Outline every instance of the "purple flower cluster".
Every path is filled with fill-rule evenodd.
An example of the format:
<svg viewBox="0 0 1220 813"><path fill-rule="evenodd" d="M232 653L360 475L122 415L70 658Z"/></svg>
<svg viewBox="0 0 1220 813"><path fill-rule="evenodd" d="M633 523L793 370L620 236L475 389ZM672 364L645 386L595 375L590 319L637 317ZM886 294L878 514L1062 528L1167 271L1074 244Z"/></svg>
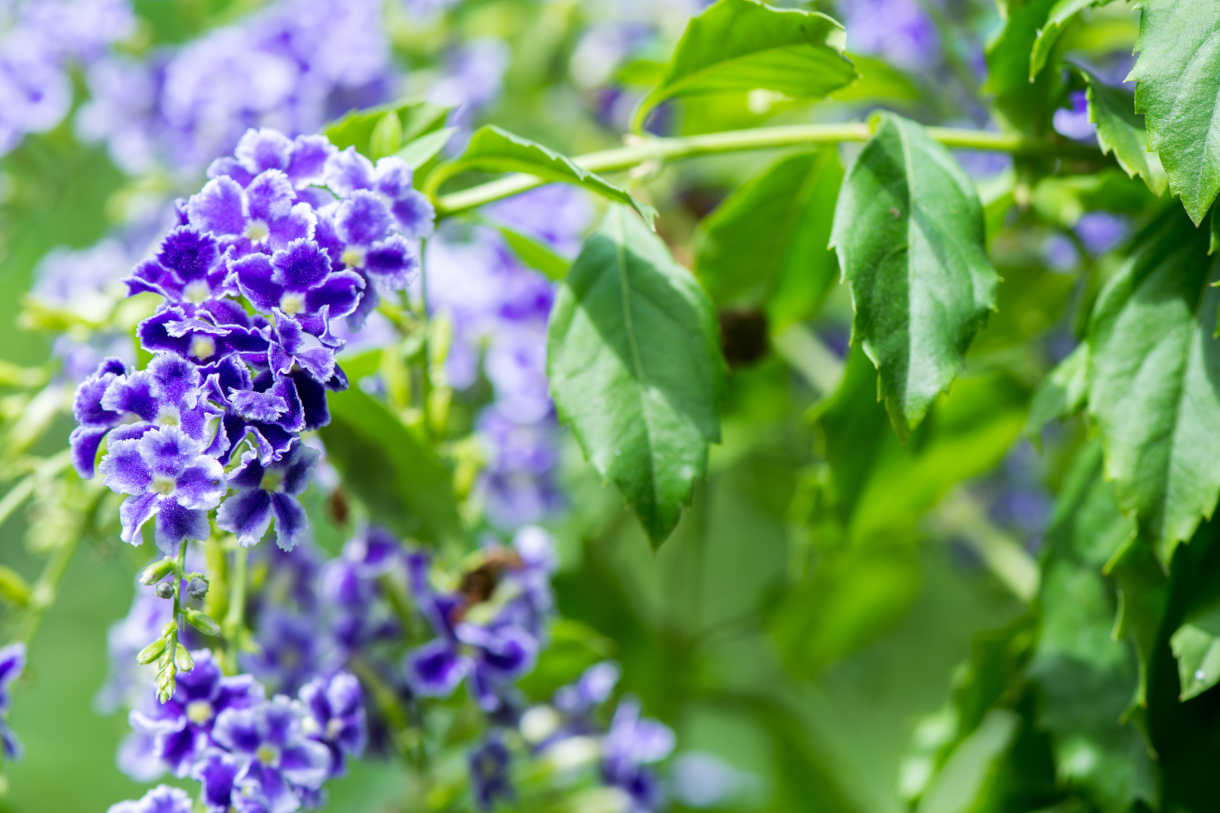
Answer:
<svg viewBox="0 0 1220 813"><path fill-rule="evenodd" d="M0 7L0 155L9 151L28 133L45 132L60 124L72 105L71 65L95 61L113 44L131 36L135 29L135 18L127 0L18 0Z"/></svg>
<svg viewBox="0 0 1220 813"><path fill-rule="evenodd" d="M291 550L305 531L305 515L297 499L318 456L299 445L300 434L327 424L326 391L345 389L348 381L335 360L344 343L331 329L341 319L358 326L383 295L404 290L418 263L414 241L430 232L433 212L426 198L411 187L411 170L400 159L386 158L374 164L352 150L338 151L322 136L290 138L272 130L250 130L241 138L234 156L213 162L204 189L179 205L178 225L164 238L154 259L142 263L126 281L132 295L149 291L163 298L159 310L138 327L139 342L154 357L146 369L134 371L117 359L107 359L79 386L73 407L78 424L71 437L72 460L82 476L90 477L103 440L108 448L98 467L107 486L128 497L120 508L124 540L138 545L142 526L155 518L157 544L168 551L181 541L207 537L209 512L218 507L217 524L245 545L256 543L274 522L278 545Z"/></svg>
<svg viewBox="0 0 1220 813"><path fill-rule="evenodd" d="M21 754L20 745L8 727L5 719L10 705L8 689L11 684L23 671L25 663L25 644L17 643L0 648L0 758L0 762L17 759Z"/></svg>
<svg viewBox="0 0 1220 813"><path fill-rule="evenodd" d="M92 65L87 74L91 98L77 114L77 131L87 140L104 140L117 165L130 172L143 172L159 165L190 175L203 168L215 156L230 151L247 127L273 127L289 133L312 132L349 110L385 102L397 92L388 40L383 30L381 0L278 0L269 7L234 24L218 28L184 46L158 51L141 60L116 55Z"/></svg>
<svg viewBox="0 0 1220 813"><path fill-rule="evenodd" d="M178 777L192 777L201 783L203 800L208 813L285 813L320 804L322 783L343 773L346 757L362 754L367 739L363 695L359 682L346 672L318 678L301 689L298 700L281 694L267 700L261 685L247 675L225 677L209 651L195 652L193 670L178 673L173 697L163 705L151 699L146 710L132 711L131 721L136 737L144 743L143 764L135 767L135 773L146 776L169 772ZM160 811L159 803L171 812L179 809L183 797L159 787L139 802L123 802L110 811Z"/></svg>
<svg viewBox="0 0 1220 813"><path fill-rule="evenodd" d="M479 488L490 520L501 527L515 527L534 522L562 506L562 497L555 480L559 457L558 426L548 392L545 364L546 325L554 297L554 286L546 278L519 263L497 231L481 229L466 233L442 232L429 248L428 298L431 309L451 321L455 335L445 368L449 383L460 390L474 387L483 375L490 385L495 399L480 414L477 428L490 453ZM574 254L593 215L586 198L570 187L547 186L490 208L489 215L513 229L539 238L562 254Z"/></svg>

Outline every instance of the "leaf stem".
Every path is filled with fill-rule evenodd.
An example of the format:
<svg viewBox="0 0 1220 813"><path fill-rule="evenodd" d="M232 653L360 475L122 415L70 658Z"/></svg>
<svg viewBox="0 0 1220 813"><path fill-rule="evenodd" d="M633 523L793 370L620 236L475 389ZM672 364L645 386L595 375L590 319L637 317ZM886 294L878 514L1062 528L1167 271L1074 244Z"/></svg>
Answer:
<svg viewBox="0 0 1220 813"><path fill-rule="evenodd" d="M229 575L231 591L223 629L228 651L228 666L231 672L236 672L239 654L241 650L244 621L244 612L246 600L248 549L239 545L233 552L233 568Z"/></svg>
<svg viewBox="0 0 1220 813"><path fill-rule="evenodd" d="M614 172L627 170L653 162L664 162L709 155L789 147L825 145L867 141L872 135L872 127L866 122L786 125L676 137L632 137L626 146L577 156L573 160L577 165L594 172ZM1096 148L1064 140L1032 140L1017 134L932 126L926 130L934 140L949 148L1002 152L1020 155L1095 160L1102 156ZM434 202L438 218L447 217L534 189L547 182L526 174L513 174L471 188L436 197Z"/></svg>

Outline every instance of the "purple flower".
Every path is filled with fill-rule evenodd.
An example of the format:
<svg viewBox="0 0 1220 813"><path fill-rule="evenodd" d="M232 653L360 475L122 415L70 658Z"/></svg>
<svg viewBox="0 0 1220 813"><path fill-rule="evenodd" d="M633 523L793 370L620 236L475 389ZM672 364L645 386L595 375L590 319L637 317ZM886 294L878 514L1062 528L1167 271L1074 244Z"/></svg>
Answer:
<svg viewBox="0 0 1220 813"><path fill-rule="evenodd" d="M299 691L299 699L309 712L305 725L306 732L313 738L326 745L331 753L330 777L343 774L346 757L359 757L367 744L367 727L363 693L359 682L353 675L341 672L328 679L316 677Z"/></svg>
<svg viewBox="0 0 1220 813"><path fill-rule="evenodd" d="M231 709L247 709L264 701L263 688L249 676L224 677L211 653L205 649L193 653L194 667L190 672L177 673L174 695L165 703L153 703L144 711L132 711L130 721L135 732L151 737L153 745L150 758L177 776L189 776L197 761L211 744L213 732L220 714Z"/></svg>
<svg viewBox="0 0 1220 813"><path fill-rule="evenodd" d="M495 712L503 706L501 688L532 669L540 645L537 637L511 617L497 618L485 626L458 619L461 601L455 596L435 593L426 583L427 558L417 553L412 560L412 595L424 610L438 637L409 653L405 663L408 680L415 691L424 696L442 697L450 695L465 678L469 677L471 693L484 711Z"/></svg>
<svg viewBox="0 0 1220 813"><path fill-rule="evenodd" d="M244 456L242 462L228 477L228 484L235 492L226 498L217 515L217 526L236 534L239 545L250 546L260 541L274 519L277 547L290 552L299 541L307 525L305 512L296 498L307 486L311 472L319 457L319 453L298 441L278 462L267 465L260 464L257 453L249 452Z"/></svg>
<svg viewBox="0 0 1220 813"><path fill-rule="evenodd" d="M316 214L308 203L297 201L296 189L287 174L278 169L269 169L258 174L244 187L226 174L209 180L200 192L188 200L187 211L191 223L217 239L225 247L238 247L244 252L256 248L282 249L294 241L312 238L317 221Z"/></svg>
<svg viewBox="0 0 1220 813"><path fill-rule="evenodd" d="M933 67L939 57L939 38L935 25L918 0L851 0L841 4L850 49L861 52L875 54L909 70L924 72Z"/></svg>
<svg viewBox="0 0 1220 813"><path fill-rule="evenodd" d="M206 538L209 533L207 512L218 505L225 490L224 469L215 458L204 455L202 445L179 428L154 428L139 437L114 441L100 467L104 483L116 492L129 495L120 508L123 540L134 545L140 544L140 530L149 519L156 518L156 539L159 547L168 550L182 540Z"/></svg>
<svg viewBox="0 0 1220 813"><path fill-rule="evenodd" d="M23 671L26 660L26 651L24 643L17 643L0 648L0 749L5 760L15 760L21 756L21 748L15 737L7 726L5 719L10 704L9 687Z"/></svg>
<svg viewBox="0 0 1220 813"><path fill-rule="evenodd" d="M601 770L603 782L626 792L633 802L632 811L657 811L663 802L659 785L647 765L665 758L673 750L674 738L672 731L661 723L640 717L640 707L638 701L628 698L621 701L613 716L609 730L604 738Z"/></svg>
<svg viewBox="0 0 1220 813"><path fill-rule="evenodd" d="M1086 92L1073 90L1068 99L1069 106L1055 111L1053 117L1053 125L1055 130L1062 135L1076 140L1091 142L1095 140L1096 134L1096 128L1090 119Z"/></svg>
<svg viewBox="0 0 1220 813"><path fill-rule="evenodd" d="M476 803L481 810L490 810L498 799L512 801L513 791L508 772L510 761L510 755L501 738L493 732L487 739L468 754L468 764Z"/></svg>
<svg viewBox="0 0 1220 813"><path fill-rule="evenodd" d="M126 801L115 804L109 808L108 813L191 813L193 806L190 797L180 789L161 785L151 790L138 801Z"/></svg>
<svg viewBox="0 0 1220 813"><path fill-rule="evenodd" d="M301 704L286 697L279 696L260 705L245 709L228 709L218 716L212 739L236 759L238 781L250 783L260 791L270 813L288 813L300 808L302 791L318 790L327 778L331 763L331 753L327 746L306 736L307 713Z"/></svg>
<svg viewBox="0 0 1220 813"><path fill-rule="evenodd" d="M1085 246L1094 254L1104 254L1117 246L1129 234L1129 225L1126 219L1106 212L1091 212L1085 214L1077 221L1075 229Z"/></svg>
<svg viewBox="0 0 1220 813"><path fill-rule="evenodd" d="M321 620L317 616L300 614L284 608L275 606L264 609L257 622L254 636L260 651L243 655L241 661L243 668L284 692L294 692L321 671L327 671L329 666L333 665L324 635Z"/></svg>

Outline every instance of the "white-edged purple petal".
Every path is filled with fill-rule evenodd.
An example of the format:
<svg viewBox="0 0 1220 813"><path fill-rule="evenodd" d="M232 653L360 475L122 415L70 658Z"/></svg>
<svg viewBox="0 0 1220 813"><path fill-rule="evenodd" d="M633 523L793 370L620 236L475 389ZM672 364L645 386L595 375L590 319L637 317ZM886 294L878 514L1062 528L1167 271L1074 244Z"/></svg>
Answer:
<svg viewBox="0 0 1220 813"><path fill-rule="evenodd" d="M191 224L213 234L224 236L239 236L244 233L246 222L244 211L244 199L242 186L230 178L222 176L209 181L201 191L188 200L187 209Z"/></svg>
<svg viewBox="0 0 1220 813"><path fill-rule="evenodd" d="M221 505L216 518L218 527L235 534L240 545L248 547L257 543L265 534L272 520L271 495L267 492L257 488L249 490L237 492L229 496Z"/></svg>
<svg viewBox="0 0 1220 813"><path fill-rule="evenodd" d="M283 551L292 551L301 540L308 526L308 520L305 511L294 497L281 493L271 495L272 510L275 516L276 532L276 544Z"/></svg>

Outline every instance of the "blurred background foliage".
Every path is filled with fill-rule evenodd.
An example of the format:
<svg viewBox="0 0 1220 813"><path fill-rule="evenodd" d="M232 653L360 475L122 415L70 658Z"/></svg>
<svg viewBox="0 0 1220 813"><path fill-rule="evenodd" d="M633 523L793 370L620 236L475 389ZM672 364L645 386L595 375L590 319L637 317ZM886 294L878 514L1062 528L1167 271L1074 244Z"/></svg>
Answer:
<svg viewBox="0 0 1220 813"><path fill-rule="evenodd" d="M1107 744L1107 752L1080 759L1100 796L1127 781L1143 746L1115 723L1130 697L1108 665L1129 679L1137 667L1109 634L1116 599L1097 571L1105 559L1062 528L1077 521L1099 454L1075 422L1047 432L1047 453L1037 456L1023 434L1035 385L1071 347L1073 331L1114 259L1086 242L1076 228L1086 213L1102 207L1135 221L1151 208L1144 186L1114 170L1064 178L979 155L962 155L984 192L991 256L1002 276L999 309L974 345L967 370L905 446L898 441L876 396L874 370L858 350L845 351L852 310L831 255L817 275L788 280L779 256L777 282L762 289L739 278L743 258L716 252L717 223L751 215L780 228L765 209L715 210L720 201L779 160L770 182L781 187L799 173L842 173L832 154L749 155L649 168L635 180L663 214L660 230L680 262L694 267L725 312L767 311L772 352L762 359L743 346L724 401L724 443L712 448L709 475L671 540L656 554L615 493L597 482L570 441L565 448L564 483L573 511L552 522L562 548L556 590L564 627L529 689L541 696L576 674L593 651L622 661L625 687L675 730L681 750L711 753L733 767L738 781L723 810L899 811L922 792L921 811L1017 809L998 800L1008 785L1027 784L1029 808L1053 801L1054 772L1039 741L1049 728ZM132 576L147 557L109 533L86 539L66 570L58 600L43 618L12 724L21 734L28 756L10 767L4 811L93 811L139 790L115 768L114 755L127 721L90 711L106 670L106 632L130 603ZM678 13L628 59L591 78L585 31L615 4L524 0L468 0L423 21L396 5L385 18L409 93L425 91L440 78L453 45L486 37L506 47L502 91L477 116L572 155L619 143L597 97L609 86L630 96L654 83L685 18ZM21 365L43 362L52 336L18 319L38 260L56 246L90 246L128 218L141 199L192 189L199 177L128 180L100 147L82 145L66 122L50 132L28 137L3 159L0 247L0 359ZM922 2L930 32L908 52L857 56L864 79L817 109L768 96L676 102L661 112L671 133L695 133L789 121L834 120L883 106L929 122L991 126L983 99L997 95L1011 121L1031 116L1026 95L1006 94L1003 70L982 81L982 50L1004 25L988 0ZM261 5L250 0L137 0L141 28L129 47L144 52L238 20ZM364 762L331 786L330 811L400 810L404 784L395 766ZM1061 48L1100 61L1130 49L1136 32L1130 14L1098 12L1096 23L1068 30ZM849 49L880 50L869 27L883 25L886 2L807 3L847 20ZM4 520L0 564L34 574L40 557L22 545L28 518L19 511ZM1037 633L1026 603L1036 574L1015 552L1043 549L1039 603L1064 605ZM313 518L320 540L333 549L348 531L318 510ZM61 449L71 425L62 413L38 443L46 454ZM804 215L829 230L829 204L813 196ZM1151 671L1153 689L1173 663L1161 657ZM1026 663L1020 685L989 685L1014 679L1011 663ZM1048 494L1057 487L1068 502L1051 514ZM755 189L760 204L785 191ZM1081 672L1081 649L1097 674ZM1027 710L1038 694L1040 724Z"/></svg>

